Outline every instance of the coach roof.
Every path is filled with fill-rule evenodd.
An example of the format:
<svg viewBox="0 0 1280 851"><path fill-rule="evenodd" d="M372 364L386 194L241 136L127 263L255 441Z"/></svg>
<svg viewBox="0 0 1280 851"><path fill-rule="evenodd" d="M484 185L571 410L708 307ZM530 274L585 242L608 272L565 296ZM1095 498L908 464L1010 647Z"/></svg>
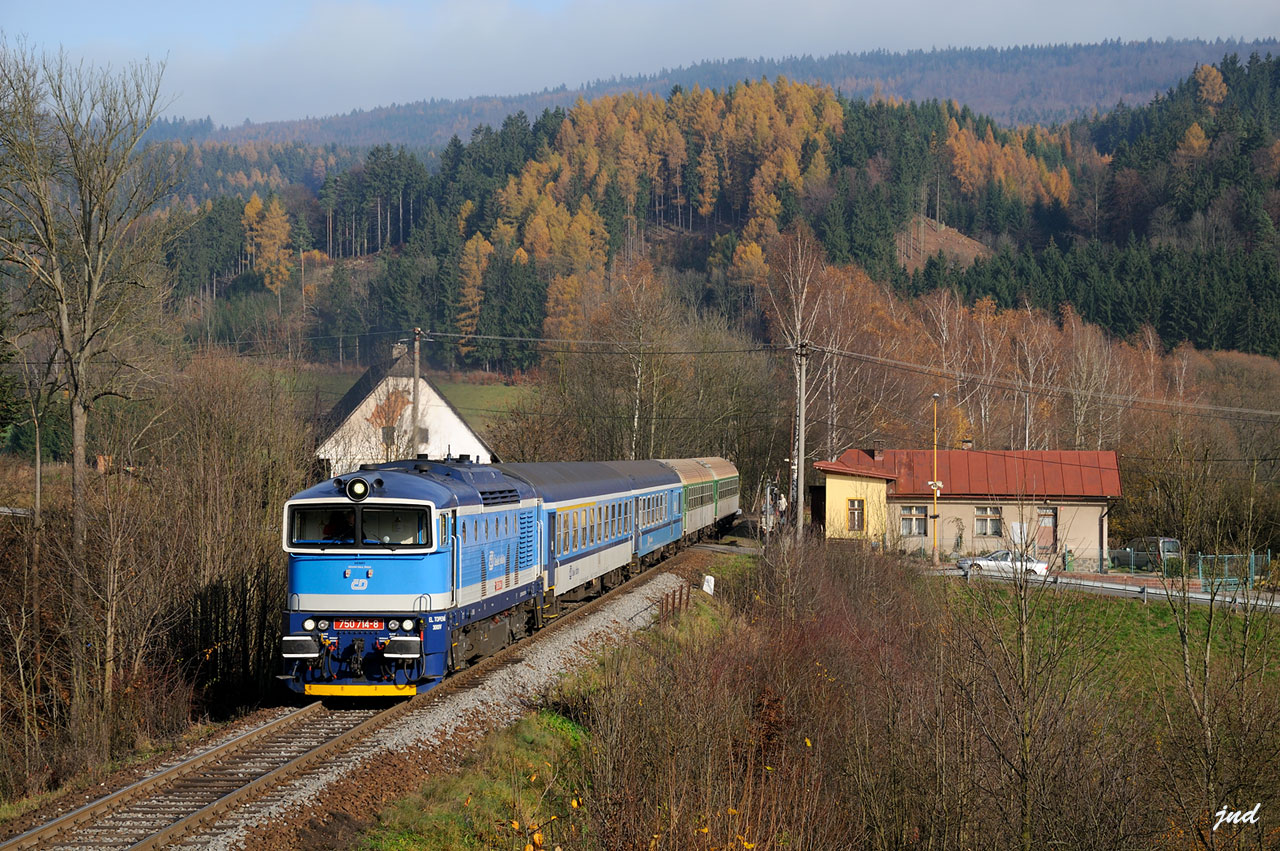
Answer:
<svg viewBox="0 0 1280 851"><path fill-rule="evenodd" d="M545 501L560 502L596 497L600 495L678 485L680 480L673 470L657 461L616 461L606 462L515 463L495 465L500 470L530 483Z"/></svg>

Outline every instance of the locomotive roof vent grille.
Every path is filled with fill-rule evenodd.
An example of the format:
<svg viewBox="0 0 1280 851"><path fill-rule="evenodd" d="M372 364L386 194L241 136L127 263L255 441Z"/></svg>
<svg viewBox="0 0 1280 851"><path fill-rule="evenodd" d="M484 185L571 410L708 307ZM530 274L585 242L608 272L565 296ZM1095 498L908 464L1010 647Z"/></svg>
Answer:
<svg viewBox="0 0 1280 851"><path fill-rule="evenodd" d="M484 506L495 505L514 504L520 502L519 494L515 488L505 488L507 489L484 490L479 491Z"/></svg>

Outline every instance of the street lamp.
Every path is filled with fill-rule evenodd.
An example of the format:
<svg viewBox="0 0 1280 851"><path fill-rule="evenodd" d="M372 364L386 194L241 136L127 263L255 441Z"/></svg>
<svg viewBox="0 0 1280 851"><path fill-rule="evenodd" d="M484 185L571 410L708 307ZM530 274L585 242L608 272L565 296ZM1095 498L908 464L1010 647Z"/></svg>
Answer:
<svg viewBox="0 0 1280 851"><path fill-rule="evenodd" d="M932 544L932 561L935 566L940 564L938 544L938 495L942 487L942 482L938 481L937 459L938 443L937 416L937 406L940 395L935 392L932 396L933 404L933 480L927 483L933 492L933 510L930 518L933 529Z"/></svg>

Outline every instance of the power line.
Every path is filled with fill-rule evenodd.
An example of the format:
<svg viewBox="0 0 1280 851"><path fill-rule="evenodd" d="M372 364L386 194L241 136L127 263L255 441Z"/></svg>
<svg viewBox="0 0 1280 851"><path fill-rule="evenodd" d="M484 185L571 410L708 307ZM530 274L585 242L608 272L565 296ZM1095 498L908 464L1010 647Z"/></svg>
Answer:
<svg viewBox="0 0 1280 851"><path fill-rule="evenodd" d="M1124 395L1037 382L1021 382L1013 379L981 375L836 348L810 345L813 350L836 356L930 377L969 382L1014 393L1071 399L1084 396L1111 407L1160 413L1174 412L1204 418L1271 424L1272 418L1280 418L1280 411L1243 408ZM543 354L630 356L638 355L696 356L734 354L771 353L792 350L788 347L769 344L759 344L745 347L667 350L647 348L658 345L658 341L577 340L565 338L465 334L458 332L423 332L428 339L447 338L456 343L476 341L517 343L530 345L561 344L576 348L540 349ZM298 343L373 336L409 336L414 329L392 329L345 335L323 335L299 338ZM230 356L252 358L290 356L294 349L244 352L231 351ZM251 337L227 344L237 346L254 345L265 341ZM22 365L24 361L9 361L9 366ZM641 352L625 350L633 346L643 348ZM44 365L28 361L26 365ZM323 348L336 349L332 344Z"/></svg>
<svg viewBox="0 0 1280 851"><path fill-rule="evenodd" d="M1280 411L1238 408L1180 401L1128 396L1034 382L1022 383L1012 379L978 375L960 370L952 370L845 350L812 346L816 350L833 355L866 362L937 378L968 381L1017 393L1033 393L1040 396L1072 398L1078 396L1087 396L1102 404L1120 408L1145 410L1167 414L1170 410L1195 416L1253 422L1269 422L1257 417L1280 418Z"/></svg>

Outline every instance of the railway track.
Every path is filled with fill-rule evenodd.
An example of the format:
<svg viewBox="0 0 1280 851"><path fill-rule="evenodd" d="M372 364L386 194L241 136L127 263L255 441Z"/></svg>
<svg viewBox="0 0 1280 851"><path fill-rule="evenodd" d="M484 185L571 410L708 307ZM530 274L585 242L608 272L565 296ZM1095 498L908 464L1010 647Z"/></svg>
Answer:
<svg viewBox="0 0 1280 851"><path fill-rule="evenodd" d="M472 688L493 672L520 661L525 651L617 597L641 586L671 562L667 559L598 598L575 605L541 631L452 676L430 692L391 706L345 708L327 707L319 700L54 820L1 843L0 851L23 849L82 851L89 849L152 849L181 844L213 829L219 818L299 777L401 717L435 703L453 693Z"/></svg>

